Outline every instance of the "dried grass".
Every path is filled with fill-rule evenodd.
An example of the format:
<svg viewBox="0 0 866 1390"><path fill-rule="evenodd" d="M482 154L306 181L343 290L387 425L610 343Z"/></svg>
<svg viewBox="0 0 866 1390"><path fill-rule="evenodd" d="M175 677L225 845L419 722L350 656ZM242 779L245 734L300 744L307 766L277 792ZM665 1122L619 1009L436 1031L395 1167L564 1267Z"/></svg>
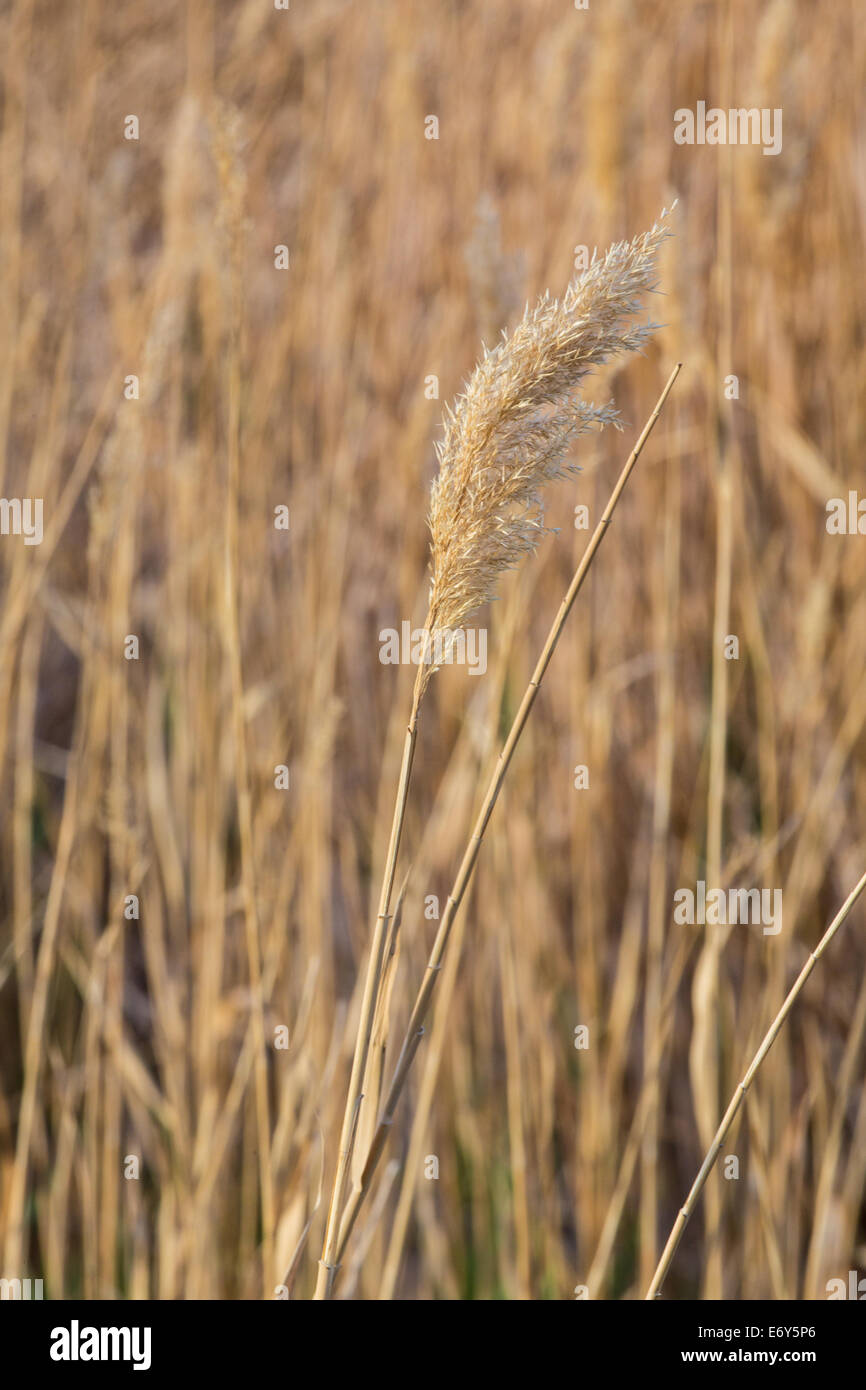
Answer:
<svg viewBox="0 0 866 1390"><path fill-rule="evenodd" d="M376 634L402 614L424 620L429 590L419 488L444 401L540 285L568 283L580 237L604 246L649 222L677 194L677 239L659 248L664 327L622 374L602 366L591 394L639 423L671 360L689 362L581 596L580 639L561 644L525 732L451 938L423 1048L391 1130L399 1183L383 1164L359 1218L337 1294L361 1298L571 1298L576 1283L613 1300L641 1295L733 1089L813 944L862 871L866 794L866 544L825 533L825 501L863 487L863 197L858 181L866 50L851 7L776 0L759 16L741 6L460 4L442 24L420 0L389 7L144 2L141 6L6 6L0 18L4 100L0 150L0 492L44 498L45 540L34 548L0 536L0 1212L4 1275L44 1276L47 1298L270 1298L289 1270L296 1298L312 1294L343 1110L413 674L379 665ZM689 1224L664 1286L667 1298L706 1296L719 1272L726 1299L824 1297L827 1278L866 1267L866 942L861 901L807 983L728 1134L743 1175ZM399 1047L464 846L467 802L490 778L537 648L584 547L573 507L600 515L620 436L609 430L579 439L582 474L544 487L546 540L535 563L499 578L485 681L443 668L425 700L404 845L411 862L387 1030ZM706 936L671 923L672 891L704 876L710 854L722 886L782 887L786 927L777 939L734 928L698 973ZM670 112L700 97L785 109L784 153L675 146ZM234 287L225 251L233 188L218 176L216 93L240 114L244 233ZM225 599L227 521L235 544L234 620ZM263 1231L263 1163L272 1173L274 1230ZM718 656L717 631L740 635L739 661ZM139 663L117 656L126 632L141 636ZM122 115L140 116L140 142L122 140ZM573 1027L589 1023L593 1046L576 1053ZM426 112L440 115L440 141L423 139ZM274 244L290 246L290 271L274 270ZM290 506L291 531L273 529L275 505ZM139 402L121 397L130 372L143 383ZM589 767L591 787L575 791L574 764ZM138 1157L142 1179L123 1178L125 1156ZM290 790L274 788L275 766L290 767ZM260 990L249 893L257 900ZM127 893L139 895L140 919L123 916Z"/></svg>

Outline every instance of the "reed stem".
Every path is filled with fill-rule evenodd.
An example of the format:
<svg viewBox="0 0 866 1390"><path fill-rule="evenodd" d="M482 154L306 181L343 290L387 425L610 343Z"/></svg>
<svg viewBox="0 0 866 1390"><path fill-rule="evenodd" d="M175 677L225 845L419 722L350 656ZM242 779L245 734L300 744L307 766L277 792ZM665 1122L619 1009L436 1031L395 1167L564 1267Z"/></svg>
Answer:
<svg viewBox="0 0 866 1390"><path fill-rule="evenodd" d="M757 1051L743 1079L736 1089L686 1200L677 1217L646 1295L646 1300L653 1300L658 1297L684 1230L749 1087L816 963L866 887L865 872L827 929L817 947L810 954Z"/></svg>
<svg viewBox="0 0 866 1390"><path fill-rule="evenodd" d="M381 981L396 866L405 814L417 735L417 719L424 688L420 676L423 668L419 668L404 745L390 838L368 964L340 1142L340 1148L328 1216L314 1299L321 1301L330 1298L338 1263L336 1256L339 1231L339 1216L343 1204L363 1094L362 1090Z"/></svg>

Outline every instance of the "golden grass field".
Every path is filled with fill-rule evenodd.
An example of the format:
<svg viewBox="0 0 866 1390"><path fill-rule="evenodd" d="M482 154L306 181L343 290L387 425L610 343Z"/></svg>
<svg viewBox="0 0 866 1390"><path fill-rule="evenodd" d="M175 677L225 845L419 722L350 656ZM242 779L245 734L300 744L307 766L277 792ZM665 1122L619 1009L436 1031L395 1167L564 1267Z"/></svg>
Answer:
<svg viewBox="0 0 866 1390"><path fill-rule="evenodd" d="M641 1298L722 1113L793 980L866 865L866 535L828 534L826 502L865 487L866 41L854 2L695 0L390 3L141 0L127 5L8 0L0 6L0 429L3 497L44 499L43 543L0 535L0 1273L43 1277L48 1298L306 1298L313 1295L414 671L379 662L380 630L423 619L429 579L427 509L441 419L480 355L545 290L563 293L577 254L642 232L678 198L647 315L663 324L643 356L620 359L589 383L586 399L615 402L626 423L580 442L581 474L546 492L548 535L475 620L488 631L488 673L438 672L423 703L398 879L411 867L390 991L389 1072L437 925L488 776L588 535L573 524L579 504L594 522L675 361L685 364L569 620L497 804L437 987L433 1016L334 1292L345 1300ZM866 911L861 900L819 963L758 1075L676 1254L666 1298L826 1298L827 1280L866 1269ZM674 143L674 110L699 103L783 110L783 150ZM783 929L678 925L673 893L697 885L783 890Z"/></svg>

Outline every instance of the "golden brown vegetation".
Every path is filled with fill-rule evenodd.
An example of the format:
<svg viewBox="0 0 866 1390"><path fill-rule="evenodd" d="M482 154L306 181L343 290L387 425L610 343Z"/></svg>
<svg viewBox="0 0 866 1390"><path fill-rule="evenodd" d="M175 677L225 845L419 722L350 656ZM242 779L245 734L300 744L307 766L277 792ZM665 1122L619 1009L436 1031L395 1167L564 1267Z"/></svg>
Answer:
<svg viewBox="0 0 866 1390"><path fill-rule="evenodd" d="M676 237L661 249L659 331L641 359L600 373L593 398L613 401L630 428L581 441L583 473L546 491L548 538L478 618L490 632L487 676L444 668L427 693L415 751L398 953L387 962L391 1036L401 1037L434 934L472 818L547 628L586 543L573 509L585 503L592 526L674 359L687 363L583 591L514 760L448 950L429 1031L337 1287L337 1297L570 1298L576 1284L609 1298L641 1295L730 1095L805 958L864 869L866 537L827 535L825 503L863 485L864 197L858 177L866 54L853 5L680 3L383 5L230 3L56 6L25 0L1 12L0 496L45 498L43 544L0 535L0 1221L5 1275L43 1275L47 1296L268 1297L289 1272L295 1298L312 1294L333 1168L414 672L379 663L379 630L423 621L428 595L424 514L441 411L501 329L573 274L575 249L632 236L677 196ZM665 1285L667 1296L824 1297L825 1280L866 1264L866 939L860 905L820 962L751 1088L725 1150L741 1161L737 1182L712 1174ZM784 151L674 145L673 110L702 101L784 109ZM697 883L784 889L784 929L678 927L673 891ZM140 140L122 138L127 114L139 116ZM128 375L140 377L140 400L123 399Z"/></svg>

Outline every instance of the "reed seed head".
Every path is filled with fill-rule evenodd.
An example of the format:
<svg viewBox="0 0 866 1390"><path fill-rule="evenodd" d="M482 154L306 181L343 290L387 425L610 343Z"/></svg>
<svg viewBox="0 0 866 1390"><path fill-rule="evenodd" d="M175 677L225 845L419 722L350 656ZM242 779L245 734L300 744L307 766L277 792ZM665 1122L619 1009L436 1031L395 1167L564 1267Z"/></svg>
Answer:
<svg viewBox="0 0 866 1390"><path fill-rule="evenodd" d="M436 446L440 472L432 484L430 514L432 583L426 625L429 630L455 629L494 595L499 575L535 550L544 531L542 485L578 470L569 453L574 440L592 429L620 423L612 405L596 406L574 396L589 371L618 354L640 350L658 325L632 322L642 308L642 295L655 288L657 251L668 233L665 210L651 229L630 241L615 244L573 279L560 301L546 293L494 349L485 351L453 409L446 408L443 439ZM419 676L421 692L434 667L428 665Z"/></svg>

